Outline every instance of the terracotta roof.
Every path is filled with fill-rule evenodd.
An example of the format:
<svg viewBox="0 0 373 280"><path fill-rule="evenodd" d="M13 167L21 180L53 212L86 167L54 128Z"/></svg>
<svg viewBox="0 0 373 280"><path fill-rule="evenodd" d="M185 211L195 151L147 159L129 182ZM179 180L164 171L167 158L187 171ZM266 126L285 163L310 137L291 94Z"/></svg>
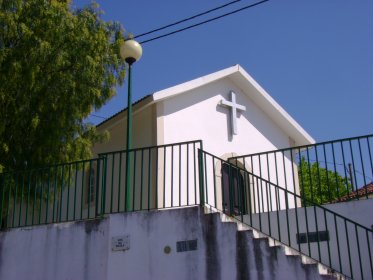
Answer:
<svg viewBox="0 0 373 280"><path fill-rule="evenodd" d="M373 194L373 182L370 183L362 187L357 190L346 195L340 198L336 201L334 202L342 202L351 200L361 198L370 194Z"/></svg>

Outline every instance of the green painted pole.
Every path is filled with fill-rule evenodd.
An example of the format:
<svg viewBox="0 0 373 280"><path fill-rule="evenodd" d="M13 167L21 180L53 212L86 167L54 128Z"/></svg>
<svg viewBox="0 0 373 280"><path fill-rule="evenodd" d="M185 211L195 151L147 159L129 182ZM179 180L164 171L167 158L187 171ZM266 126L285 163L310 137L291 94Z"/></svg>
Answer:
<svg viewBox="0 0 373 280"><path fill-rule="evenodd" d="M126 200L125 207L126 211L130 211L130 203L131 199L130 198L131 192L130 188L131 180L131 156L130 152L129 152L132 147L132 107L131 86L131 67L132 63L127 63L129 64L128 73L128 100L127 105L128 103L127 114L127 128L126 155L126 188L125 186Z"/></svg>

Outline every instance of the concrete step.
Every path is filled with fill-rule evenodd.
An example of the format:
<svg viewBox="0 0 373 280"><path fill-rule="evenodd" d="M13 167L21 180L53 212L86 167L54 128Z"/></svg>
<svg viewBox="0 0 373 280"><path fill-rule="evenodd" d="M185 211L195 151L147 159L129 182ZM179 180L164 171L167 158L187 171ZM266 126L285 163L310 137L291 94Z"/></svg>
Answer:
<svg viewBox="0 0 373 280"><path fill-rule="evenodd" d="M220 222L223 226L229 228L231 232L234 228L237 235L237 240L245 238L251 240L255 250L261 249L268 253L270 259L280 260L280 262L286 262L282 259L288 259L288 265L297 266L305 271L296 273L303 273L306 275L319 275L319 279L344 279L343 276L334 272L329 268L313 259L312 259L307 256L300 253L296 250L279 242L271 238L257 230L252 228L236 219L223 213L219 212L214 209L208 208L210 209L205 210L206 215L210 221L214 220L214 224ZM244 254L241 248L237 248L240 254Z"/></svg>

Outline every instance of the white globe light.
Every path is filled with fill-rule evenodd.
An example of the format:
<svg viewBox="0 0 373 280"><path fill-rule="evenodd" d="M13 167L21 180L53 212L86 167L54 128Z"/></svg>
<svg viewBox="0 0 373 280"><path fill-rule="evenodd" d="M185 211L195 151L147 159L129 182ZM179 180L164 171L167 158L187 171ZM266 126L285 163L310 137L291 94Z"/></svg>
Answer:
<svg viewBox="0 0 373 280"><path fill-rule="evenodd" d="M125 59L126 61L127 62L131 64L136 61L137 61L141 58L142 54L142 48L140 44L137 41L133 40L126 40L122 45L120 51L121 57Z"/></svg>

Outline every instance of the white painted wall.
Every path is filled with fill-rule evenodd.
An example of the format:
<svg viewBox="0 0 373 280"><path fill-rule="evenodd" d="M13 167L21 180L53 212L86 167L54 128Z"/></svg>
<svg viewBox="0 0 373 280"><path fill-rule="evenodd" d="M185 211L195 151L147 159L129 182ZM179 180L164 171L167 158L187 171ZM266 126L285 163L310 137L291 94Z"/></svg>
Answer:
<svg viewBox="0 0 373 280"><path fill-rule="evenodd" d="M16 229L0 232L0 279L13 280L25 279L32 280L68 280L72 279L97 280L107 279L107 259L108 255L107 250L109 238L108 237L108 220L93 220L89 221L59 224Z"/></svg>
<svg viewBox="0 0 373 280"><path fill-rule="evenodd" d="M133 120L133 148L146 147L156 145L155 116L154 105L145 108L145 109L134 107ZM108 131L110 135L109 141L102 143L96 143L93 149L93 153L96 155L107 152L124 150L126 146L127 113L127 111L121 113L112 120L105 123L98 127L98 131Z"/></svg>
<svg viewBox="0 0 373 280"><path fill-rule="evenodd" d="M264 112L259 109L257 105L228 79L223 79L207 85L171 98L162 101L163 104L157 104L157 117L163 119L163 143L170 143L200 139L204 141L204 149L218 156L231 152L241 155L285 147L289 147L289 137L282 131L278 127ZM230 100L229 93L232 89L237 95L237 102L242 105L246 106L246 111L241 113L237 121L238 125L238 135L230 136L230 129L229 110L217 104L223 99Z"/></svg>
<svg viewBox="0 0 373 280"><path fill-rule="evenodd" d="M254 240L252 233L246 232L237 233L235 223L221 223L219 214L205 215L200 207L157 211L113 214L101 220L78 222L11 230L0 233L0 279L13 280L25 279L46 280L54 279L75 280L101 279L114 280L124 279L159 280L222 279L322 279L314 267L305 267L292 258L287 258L279 248L269 248L266 239ZM129 249L124 251L113 251L111 244L112 237L124 236L129 236ZM197 240L197 249L192 251L177 252L176 241ZM167 245L172 250L167 254L164 249Z"/></svg>
<svg viewBox="0 0 373 280"><path fill-rule="evenodd" d="M244 92L233 83L228 77L171 98L166 99L157 103L157 114L158 144L178 142L199 139L203 140L203 149L219 157L229 154L234 155L243 155L282 148L290 146L292 142L288 135L265 113L258 106L250 97L250 92ZM232 135L230 127L230 110L219 105L222 99L230 100L230 91L235 91L238 104L246 106L246 111L238 114L237 124L238 130L238 135ZM278 183L285 181L285 177L289 178L286 184L288 190L298 192L298 185L292 181L292 168L287 168L287 174L282 173L277 176ZM206 183L210 188L213 184L212 178L216 177L218 181L221 170L217 168L213 177L214 167L210 166L207 170L208 174L206 178L211 179ZM219 186L216 193L212 189L208 189L208 200L213 201L215 195L221 197ZM263 161L261 173L265 180L268 176L267 165ZM292 166L291 159L287 157L281 158L279 164L283 162L287 166ZM251 162L241 163L247 170L251 170ZM276 174L275 168L270 166L270 174ZM289 198L289 207L294 207L295 203Z"/></svg>

